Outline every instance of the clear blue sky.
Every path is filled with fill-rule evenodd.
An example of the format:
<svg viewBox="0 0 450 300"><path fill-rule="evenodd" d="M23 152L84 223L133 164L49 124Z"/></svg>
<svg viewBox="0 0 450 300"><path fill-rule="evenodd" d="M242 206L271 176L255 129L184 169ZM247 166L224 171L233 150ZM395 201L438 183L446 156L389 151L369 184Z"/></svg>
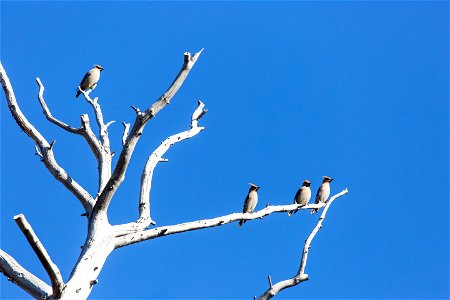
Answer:
<svg viewBox="0 0 450 300"><path fill-rule="evenodd" d="M184 52L205 49L184 85L171 103L147 127L135 153L126 178L110 208L110 221L115 224L135 220L140 174L148 154L167 136L188 128L189 117L200 98L210 110L200 123L207 128L199 135L174 147L165 156L171 161L156 168L151 196L152 216L160 226L239 212L250 182L261 185L259 209L266 204L289 204L303 179L311 180L314 194L324 174L333 177L332 193L348 188L351 193L333 203L322 229L313 242L306 271L311 280L280 294L280 298L448 298L449 294L449 31L448 2L171 2L1 2L1 59L12 82L19 103L31 122L50 140L56 139L55 154L69 173L95 195L96 183L96 162L82 138L65 133L45 120L37 100L36 75L46 85L45 98L54 115L73 125L79 125L79 115L91 111L89 105L75 97L75 89L85 72L95 63L106 68L94 95L99 97L106 120L117 120L110 130L113 150L121 151L122 122L135 120L130 105L146 108L167 88L180 68ZM298 267L303 242L318 218L302 212L290 218L280 214L245 224L241 229L236 224L157 239L114 251L108 260L91 295L93 299L122 298L252 298L266 290L268 273L276 282L294 275ZM12 217L24 212L66 280L80 252L86 229L81 207L75 198L52 178L34 153L34 143L21 132L11 117L1 95L1 247L37 276L49 280ZM26 294L2 277L0 298L28 298Z"/></svg>

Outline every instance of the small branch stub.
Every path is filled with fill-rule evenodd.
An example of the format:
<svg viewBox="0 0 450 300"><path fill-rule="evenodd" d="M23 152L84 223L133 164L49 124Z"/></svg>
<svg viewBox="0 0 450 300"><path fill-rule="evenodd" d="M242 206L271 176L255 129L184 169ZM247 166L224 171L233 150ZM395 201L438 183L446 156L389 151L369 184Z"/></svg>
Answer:
<svg viewBox="0 0 450 300"><path fill-rule="evenodd" d="M130 127L130 123L122 122L123 127L124 125L124 130L122 138L122 145L124 146L126 142L126 140L128 136Z"/></svg>

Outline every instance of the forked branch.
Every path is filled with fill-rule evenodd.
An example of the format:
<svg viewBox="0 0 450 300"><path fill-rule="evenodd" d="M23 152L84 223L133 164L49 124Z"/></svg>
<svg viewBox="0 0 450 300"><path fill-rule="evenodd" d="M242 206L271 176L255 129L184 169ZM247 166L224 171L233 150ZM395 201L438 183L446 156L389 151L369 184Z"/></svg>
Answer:
<svg viewBox="0 0 450 300"><path fill-rule="evenodd" d="M285 289L296 285L300 283L309 279L307 274L305 272L306 265L311 243L313 239L317 233L322 227L322 223L326 216L328 210L333 201L343 195L347 194L348 190L346 189L331 197L327 202L316 225L310 234L305 242L302 253L302 258L300 264L299 269L296 275L289 279L281 281L275 284L270 284L270 288L263 293L257 300L263 300L270 299L281 291Z"/></svg>
<svg viewBox="0 0 450 300"><path fill-rule="evenodd" d="M198 121L207 111L203 109L205 105L202 101L198 101L198 105L191 118L191 129L168 137L149 157L142 173L141 180L139 202L139 219L135 222L115 226L116 236L120 236L132 232L143 230L151 224L155 225L156 224L152 219L150 213L150 194L153 172L159 162L168 161L162 158L163 156L169 149L171 147L177 143L190 138L201 132L205 127L198 127Z"/></svg>
<svg viewBox="0 0 450 300"><path fill-rule="evenodd" d="M83 136L92 150L97 160L100 158L100 144L93 132L91 128L88 115L81 115L81 128L76 128L71 126L54 117L51 112L46 103L43 95L44 91L44 86L39 78L36 78L36 81L39 87L38 98L40 104L43 110L44 115L50 122L67 131L75 134Z"/></svg>
<svg viewBox="0 0 450 300"><path fill-rule="evenodd" d="M87 212L90 212L94 205L94 201L91 195L82 187L60 166L58 164L55 159L52 147L44 137L27 119L21 110L16 100L13 89L5 70L0 62L0 79L6 98L10 112L18 125L36 144L39 148L44 163L46 167L54 177L76 196Z"/></svg>
<svg viewBox="0 0 450 300"><path fill-rule="evenodd" d="M136 145L147 123L160 111L167 105L176 93L183 83L202 51L202 50L192 56L187 51L184 55L184 62L177 76L166 92L144 112L137 111L136 119L128 136L123 147L112 175L99 197L94 208L94 215L100 211L106 211L113 196L125 178L125 174Z"/></svg>

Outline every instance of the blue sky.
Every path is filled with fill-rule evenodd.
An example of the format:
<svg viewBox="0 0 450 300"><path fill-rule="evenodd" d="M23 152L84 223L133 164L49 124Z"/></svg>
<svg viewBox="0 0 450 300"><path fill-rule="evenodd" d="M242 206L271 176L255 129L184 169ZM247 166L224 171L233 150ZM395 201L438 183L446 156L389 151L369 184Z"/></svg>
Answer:
<svg viewBox="0 0 450 300"><path fill-rule="evenodd" d="M168 136L188 128L189 119L198 99L203 100L210 112L199 122L207 128L201 134L174 147L166 155L170 162L156 167L151 194L152 217L162 226L241 211L249 181L261 185L259 209L266 204L289 204L303 179L310 179L314 194L324 174L333 177L332 193L348 188L350 193L333 204L322 229L313 241L307 268L311 280L279 294L280 298L385 298L422 299L449 298L449 129L449 43L448 2L94 2L1 2L1 60L8 73L19 103L29 119L50 141L56 138L55 153L61 165L93 194L97 183L95 159L82 138L65 133L46 122L38 103L35 77L40 77L46 87L45 98L55 116L77 126L80 114L91 112L89 105L75 98L75 89L85 72L95 63L106 68L94 95L99 97L106 120L117 120L110 128L111 147L119 153L123 121L135 120L130 105L145 108L154 102L171 82L181 66L183 52L205 49L188 78L172 102L147 126L133 157L127 176L110 207L110 221L115 224L135 220L140 174L148 155ZM252 298L266 290L268 273L275 282L292 276L297 271L302 244L318 218L304 212L290 218L281 214L248 223L241 229L236 224L162 238L119 249L110 256L91 295L93 299L124 298ZM85 236L86 225L79 202L51 177L34 153L34 144L14 123L1 96L1 247L41 279L49 280L12 217L22 212L26 216L66 280L78 256ZM26 294L2 277L0 298L28 298Z"/></svg>

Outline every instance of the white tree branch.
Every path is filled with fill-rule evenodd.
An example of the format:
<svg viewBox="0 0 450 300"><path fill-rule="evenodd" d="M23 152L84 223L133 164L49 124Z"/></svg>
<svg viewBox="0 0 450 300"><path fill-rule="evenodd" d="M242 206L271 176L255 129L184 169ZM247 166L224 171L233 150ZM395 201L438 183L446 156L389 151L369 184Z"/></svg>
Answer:
<svg viewBox="0 0 450 300"><path fill-rule="evenodd" d="M93 99L90 98L89 93L84 91L80 89L81 92L84 96L86 100L93 108L96 118L97 124L99 128L99 131L100 141L104 148L105 147L107 151L109 151L110 143L108 135L107 127L111 124L115 122L116 121L111 121L106 124L104 122L103 116L100 104L98 102L98 96Z"/></svg>
<svg viewBox="0 0 450 300"><path fill-rule="evenodd" d="M113 196L125 178L125 174L136 145L147 123L162 109L167 105L181 86L201 53L203 49L192 56L187 51L184 55L184 63L176 78L166 92L144 112L137 111L136 119L123 147L112 175L99 197L94 208L94 214L106 210Z"/></svg>
<svg viewBox="0 0 450 300"><path fill-rule="evenodd" d="M151 224L155 225L156 223L152 219L150 213L150 194L153 172L159 162L168 161L162 158L162 157L172 146L181 141L191 138L201 132L205 127L198 127L198 121L207 111L202 109L205 107L204 102L198 101L198 105L191 117L191 129L168 137L149 157L142 173L141 180L139 202L139 219L135 222L114 226L115 231L117 236L123 235L127 233L140 231L146 229Z"/></svg>
<svg viewBox="0 0 450 300"><path fill-rule="evenodd" d="M62 278L61 274L58 268L52 261L46 250L35 233L23 214L15 215L14 219L38 257L41 263L49 276L52 284L53 296L58 299L61 295L64 288L64 282Z"/></svg>
<svg viewBox="0 0 450 300"><path fill-rule="evenodd" d="M122 122L123 126L124 126L124 130L122 138L122 145L124 146L126 142L129 132L130 128L130 123Z"/></svg>
<svg viewBox="0 0 450 300"><path fill-rule="evenodd" d="M43 136L27 119L22 112L16 100L13 89L5 70L0 62L0 79L6 98L10 112L18 125L36 144L39 148L45 165L52 175L76 196L87 212L90 212L94 205L94 201L91 195L83 188L61 167L57 163L55 159L52 147Z"/></svg>
<svg viewBox="0 0 450 300"><path fill-rule="evenodd" d="M314 209L319 209L327 205L324 203L320 203L318 204L310 204L303 206L296 204L267 206L263 209L252 213L234 213L214 218L195 221L180 224L158 227L144 231L124 235L116 238L116 248L118 248L143 241L174 234L190 231L214 227L242 220L246 220L247 221L257 219L261 219L273 213L281 213L290 211L296 209L303 210Z"/></svg>
<svg viewBox="0 0 450 300"><path fill-rule="evenodd" d="M271 299L273 297L281 291L285 289L296 285L300 283L309 279L308 274L305 274L305 270L311 242L317 233L322 227L322 223L326 216L327 211L334 200L348 193L347 188L339 193L333 196L328 200L316 225L310 234L305 242L302 253L302 257L298 272L295 276L289 279L281 281L275 284L270 283L269 289L264 292L258 299L263 300Z"/></svg>
<svg viewBox="0 0 450 300"><path fill-rule="evenodd" d="M44 299L52 294L52 288L47 284L43 281L38 278L23 267L13 258L4 251L0 249L0 272L4 274L9 280L21 288L25 291L30 295L36 299Z"/></svg>
<svg viewBox="0 0 450 300"><path fill-rule="evenodd" d="M36 82L38 83L39 87L38 99L41 106L43 110L45 116L50 122L67 131L75 134L83 136L92 150L97 160L100 158L100 144L91 129L88 114L81 115L81 128L76 128L66 124L53 116L47 105L43 96L44 90L44 86L39 78L36 78Z"/></svg>
<svg viewBox="0 0 450 300"><path fill-rule="evenodd" d="M100 193L103 189L111 176L112 153L111 153L109 136L108 135L108 126L116 121L111 121L106 124L104 122L103 116L100 104L98 102L98 98L91 99L88 92L79 89L87 101L93 108L99 130L100 148L100 157L98 161L99 165L99 183L98 192Z"/></svg>

